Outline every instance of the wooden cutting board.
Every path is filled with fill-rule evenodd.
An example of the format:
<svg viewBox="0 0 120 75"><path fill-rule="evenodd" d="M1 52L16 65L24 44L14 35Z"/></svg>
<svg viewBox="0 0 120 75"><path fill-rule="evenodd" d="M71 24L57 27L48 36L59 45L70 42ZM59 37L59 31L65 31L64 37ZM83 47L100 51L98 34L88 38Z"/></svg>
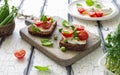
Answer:
<svg viewBox="0 0 120 75"><path fill-rule="evenodd" d="M53 35L49 38L52 42L53 40L54 45L53 43L53 47L46 47L41 45L40 39L44 39L43 38L35 36L32 35L28 33L28 29L27 28L29 27L26 27L20 30L20 34L22 38L30 44L37 48L39 50L47 56L52 59L59 64L63 66L67 66L71 64L76 62L78 60L85 56L89 53L96 49L100 44L100 38L97 36L89 32L89 37L87 47L87 49L83 51L70 51L62 52L59 47L59 42L61 38L61 36L58 30L59 27L63 25L62 24L63 19L59 17L55 16L54 18L57 22L57 27L54 32ZM54 35L57 35L58 36L58 40L54 40Z"/></svg>

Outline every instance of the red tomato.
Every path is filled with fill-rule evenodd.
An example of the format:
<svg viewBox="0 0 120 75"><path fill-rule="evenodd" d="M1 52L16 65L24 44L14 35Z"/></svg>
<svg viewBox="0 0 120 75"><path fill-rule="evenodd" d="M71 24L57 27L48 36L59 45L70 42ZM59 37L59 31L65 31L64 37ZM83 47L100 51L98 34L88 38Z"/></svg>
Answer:
<svg viewBox="0 0 120 75"><path fill-rule="evenodd" d="M96 12L96 17L102 17L103 16L103 12L101 11L96 11L95 14Z"/></svg>
<svg viewBox="0 0 120 75"><path fill-rule="evenodd" d="M81 7L77 8L77 9L80 14L82 14L87 11L83 8Z"/></svg>
<svg viewBox="0 0 120 75"><path fill-rule="evenodd" d="M40 27L42 23L43 22L39 22L41 21L37 18L36 17L33 21L37 27Z"/></svg>
<svg viewBox="0 0 120 75"><path fill-rule="evenodd" d="M47 22L43 22L43 24L41 25L43 29L49 29L51 27L52 23Z"/></svg>
<svg viewBox="0 0 120 75"><path fill-rule="evenodd" d="M21 50L17 50L14 54L18 59L23 59L26 53L26 51L22 49Z"/></svg>
<svg viewBox="0 0 120 75"><path fill-rule="evenodd" d="M88 13L90 17L96 17L96 13L94 12L90 12Z"/></svg>
<svg viewBox="0 0 120 75"><path fill-rule="evenodd" d="M67 38L74 36L73 35L73 30L69 29L66 29L62 31L62 35Z"/></svg>
<svg viewBox="0 0 120 75"><path fill-rule="evenodd" d="M49 17L48 16L47 21L50 21L51 19L51 17Z"/></svg>
<svg viewBox="0 0 120 75"><path fill-rule="evenodd" d="M87 40L89 36L87 32L84 30L83 30L79 32L78 35L79 39L82 40Z"/></svg>
<svg viewBox="0 0 120 75"><path fill-rule="evenodd" d="M39 21L35 22L35 24L37 27L41 27L41 26L43 23Z"/></svg>
<svg viewBox="0 0 120 75"><path fill-rule="evenodd" d="M75 24L76 30L79 31L84 30L84 26L79 25Z"/></svg>

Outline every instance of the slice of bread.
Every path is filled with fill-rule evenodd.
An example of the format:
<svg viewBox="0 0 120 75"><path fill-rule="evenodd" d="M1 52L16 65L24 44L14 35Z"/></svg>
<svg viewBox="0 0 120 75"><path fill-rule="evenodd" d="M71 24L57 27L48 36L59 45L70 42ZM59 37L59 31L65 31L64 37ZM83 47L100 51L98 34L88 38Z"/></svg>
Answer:
<svg viewBox="0 0 120 75"><path fill-rule="evenodd" d="M51 31L45 32L41 31L37 32L33 31L31 26L28 27L28 32L32 35L43 37L50 37L53 33L57 25L57 21L56 20L53 26L52 25Z"/></svg>
<svg viewBox="0 0 120 75"><path fill-rule="evenodd" d="M73 44L66 42L65 43L63 38L60 40L59 47L63 47L62 46L66 48L67 50L80 51L84 51L86 49L87 45L87 43L85 44Z"/></svg>

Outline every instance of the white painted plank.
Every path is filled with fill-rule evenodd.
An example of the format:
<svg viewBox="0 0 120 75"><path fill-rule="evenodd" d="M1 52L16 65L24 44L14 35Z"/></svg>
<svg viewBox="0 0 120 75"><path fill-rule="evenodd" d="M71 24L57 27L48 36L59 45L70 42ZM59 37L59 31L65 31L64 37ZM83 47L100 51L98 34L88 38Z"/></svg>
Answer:
<svg viewBox="0 0 120 75"><path fill-rule="evenodd" d="M106 28L108 27L109 29L109 31L107 31L103 30L104 36L105 37L108 35L105 35L116 30L118 25L119 23L120 25L120 15L119 13L116 17L111 19L107 21L102 21L103 27Z"/></svg>
<svg viewBox="0 0 120 75"><path fill-rule="evenodd" d="M24 0L24 2L19 12L20 13L22 13L26 15L32 15L38 17L39 17L41 8L43 4L44 0ZM23 0L10 0L9 2L10 6L14 6L13 5L17 7L21 4L19 3Z"/></svg>
<svg viewBox="0 0 120 75"><path fill-rule="evenodd" d="M42 53L38 50L35 49L35 55L34 53L35 57L34 55L34 61L32 69L30 73L30 75L66 75L66 72L65 67L63 67L59 65L55 62L53 61ZM35 68L33 67L37 65L44 66L49 66L50 71L48 72L42 72L35 69Z"/></svg>
<svg viewBox="0 0 120 75"><path fill-rule="evenodd" d="M20 35L19 34L19 29L25 26L23 21L16 20L16 27L14 32L13 35L10 36L6 38L6 39L3 43L0 49L0 57L1 55L0 62L0 72L4 74L3 75L11 75L15 73L18 75L22 75L25 67L26 67L26 65L28 61L30 51L29 48L30 50L30 45L21 39ZM27 53L24 59L23 60L19 60L14 56L14 52L17 50L18 50L20 49L25 49ZM0 74L1 75L3 74Z"/></svg>
<svg viewBox="0 0 120 75"><path fill-rule="evenodd" d="M16 19L15 22L16 20L16 24L15 29L13 35L10 36L6 38L6 39L3 43L0 49L0 58L1 56L0 61L0 75L23 75L24 69L26 68L28 61L30 53L30 48L31 46L26 42L22 39L21 38L19 34L19 30L24 27L27 25L25 25L23 20L20 20ZM41 0L37 1L39 0L34 1L32 0L25 0L25 2L23 6L22 10L25 10L25 14L31 14L35 16L35 15L39 15L40 6L41 6L43 5L39 4L39 2L42 3L42 0L40 1ZM14 56L14 52L17 50L19 50L20 49L25 49L27 54L26 55L24 59L23 60L19 60ZM9 2L10 6L15 5L15 6L19 6L21 0L12 0L10 1ZM34 9L35 8L37 9Z"/></svg>
<svg viewBox="0 0 120 75"><path fill-rule="evenodd" d="M40 16L40 12L41 8L43 5L44 0L25 0L24 4L21 10L22 13L23 11L23 14L28 15L32 15L38 17Z"/></svg>
<svg viewBox="0 0 120 75"><path fill-rule="evenodd" d="M103 54L103 50L102 52L101 48L98 48L98 49L84 57L84 58L73 64L73 67L72 65L75 75L104 75L104 71L98 66L98 60Z"/></svg>
<svg viewBox="0 0 120 75"><path fill-rule="evenodd" d="M68 5L67 0L47 0L47 6L45 8L45 14L53 16L58 16L62 18L67 20L67 13L68 15L67 11L67 7Z"/></svg>

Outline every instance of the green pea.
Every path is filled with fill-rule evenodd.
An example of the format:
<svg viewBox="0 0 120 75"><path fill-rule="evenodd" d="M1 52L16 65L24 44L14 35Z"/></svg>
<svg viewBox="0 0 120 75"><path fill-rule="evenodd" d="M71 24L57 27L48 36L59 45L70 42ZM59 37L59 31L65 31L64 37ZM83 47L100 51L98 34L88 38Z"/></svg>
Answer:
<svg viewBox="0 0 120 75"><path fill-rule="evenodd" d="M59 32L62 32L63 29L61 28L59 28Z"/></svg>
<svg viewBox="0 0 120 75"><path fill-rule="evenodd" d="M58 36L56 34L54 37L54 40L57 40L58 38Z"/></svg>
<svg viewBox="0 0 120 75"><path fill-rule="evenodd" d="M66 50L67 49L63 46L60 48L62 52L65 52Z"/></svg>
<svg viewBox="0 0 120 75"><path fill-rule="evenodd" d="M64 39L64 42L67 43L69 41L66 39Z"/></svg>

